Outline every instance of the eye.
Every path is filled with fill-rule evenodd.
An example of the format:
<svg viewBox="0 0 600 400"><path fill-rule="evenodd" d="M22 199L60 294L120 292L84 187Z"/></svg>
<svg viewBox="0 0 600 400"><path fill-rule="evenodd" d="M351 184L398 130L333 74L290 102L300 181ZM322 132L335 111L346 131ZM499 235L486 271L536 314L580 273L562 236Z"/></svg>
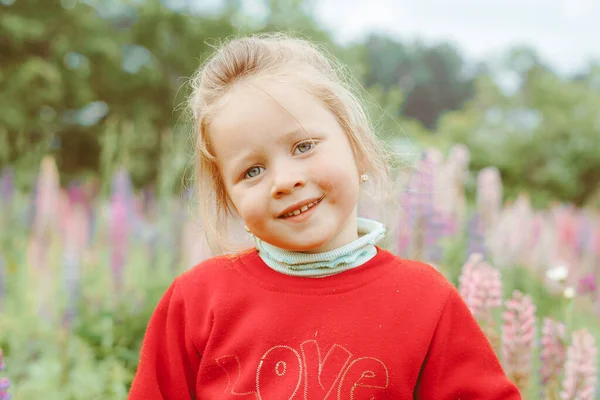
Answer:
<svg viewBox="0 0 600 400"><path fill-rule="evenodd" d="M254 166L247 170L244 175L244 178L247 179L253 178L259 175L264 169L264 167L258 166Z"/></svg>
<svg viewBox="0 0 600 400"><path fill-rule="evenodd" d="M312 141L305 141L307 142L303 142L297 145L295 149L294 154L301 153L305 153L313 149L315 145L316 144Z"/></svg>

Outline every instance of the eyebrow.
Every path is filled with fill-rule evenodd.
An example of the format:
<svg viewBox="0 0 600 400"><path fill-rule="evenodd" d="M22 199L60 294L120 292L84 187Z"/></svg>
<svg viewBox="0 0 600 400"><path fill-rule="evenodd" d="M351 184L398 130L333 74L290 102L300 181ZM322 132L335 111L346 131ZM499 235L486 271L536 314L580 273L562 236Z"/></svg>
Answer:
<svg viewBox="0 0 600 400"><path fill-rule="evenodd" d="M311 137L310 133L309 135L307 128L306 130L303 126L301 126L297 128L289 131L281 135L280 139L277 141L280 143L289 141L290 139L298 137L301 134L305 134L307 139Z"/></svg>
<svg viewBox="0 0 600 400"><path fill-rule="evenodd" d="M233 176L244 171L242 170L246 164L250 164L247 160L257 157L260 152L260 146L254 146L246 149L237 155L229 159L230 162L233 167L231 168ZM286 143L296 138L302 134L306 139L310 139L313 135L308 134L308 130L301 126L300 127L290 130L284 133L277 139L277 143L280 144Z"/></svg>

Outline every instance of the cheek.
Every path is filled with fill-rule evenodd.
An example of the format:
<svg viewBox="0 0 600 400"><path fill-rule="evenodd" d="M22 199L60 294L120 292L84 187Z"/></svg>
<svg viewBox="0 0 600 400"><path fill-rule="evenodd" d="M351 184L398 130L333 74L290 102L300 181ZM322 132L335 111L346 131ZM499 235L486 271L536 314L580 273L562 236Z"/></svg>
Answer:
<svg viewBox="0 0 600 400"><path fill-rule="evenodd" d="M256 224L263 220L267 211L264 197L259 196L258 190L246 189L243 195L237 195L237 193L232 193L231 198L238 211L239 216L244 220L247 225Z"/></svg>
<svg viewBox="0 0 600 400"><path fill-rule="evenodd" d="M359 184L358 179L358 173L353 158L347 160L342 157L331 157L323 160L313 168L312 174L318 185L328 192L332 192L341 195L353 197L357 196Z"/></svg>

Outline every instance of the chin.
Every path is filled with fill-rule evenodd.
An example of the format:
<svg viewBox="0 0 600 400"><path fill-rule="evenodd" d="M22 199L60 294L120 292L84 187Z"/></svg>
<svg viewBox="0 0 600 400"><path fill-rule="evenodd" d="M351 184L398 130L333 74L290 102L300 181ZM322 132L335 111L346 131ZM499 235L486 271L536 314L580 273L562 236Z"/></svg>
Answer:
<svg viewBox="0 0 600 400"><path fill-rule="evenodd" d="M327 250L322 250L323 247L327 245L330 241L331 240L323 240L323 241L307 243L305 244L300 244L296 243L294 247L294 249L289 249L292 251L302 252L309 253L317 253L326 251Z"/></svg>
<svg viewBox="0 0 600 400"><path fill-rule="evenodd" d="M282 243L274 244L275 246L289 251L302 252L321 252L319 249L329 243L329 240L325 240L321 241L312 241L304 243L297 243L299 242L292 243L286 242Z"/></svg>

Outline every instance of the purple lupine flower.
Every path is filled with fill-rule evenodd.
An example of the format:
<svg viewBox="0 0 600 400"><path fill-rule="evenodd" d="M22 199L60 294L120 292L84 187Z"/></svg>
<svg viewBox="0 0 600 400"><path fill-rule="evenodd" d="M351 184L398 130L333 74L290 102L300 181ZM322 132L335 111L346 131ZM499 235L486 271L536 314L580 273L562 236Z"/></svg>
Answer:
<svg viewBox="0 0 600 400"><path fill-rule="evenodd" d="M186 195L184 192L183 196L177 197L174 198L170 205L171 209L169 213L173 216L170 219L169 228L169 232L167 240L173 245L170 248L175 250L171 253L173 257L170 264L172 272L175 273L175 269L181 264L181 254L183 250L184 241L183 240L183 235L185 223L185 217L184 208L182 202L182 197Z"/></svg>
<svg viewBox="0 0 600 400"><path fill-rule="evenodd" d="M112 184L112 192L110 204L110 234L111 252L110 256L111 262L111 270L116 291L119 293L122 287L123 273L127 249L129 233L133 224L132 216L133 212L133 208L132 187L129 175L125 170L120 170L115 174Z"/></svg>
<svg viewBox="0 0 600 400"><path fill-rule="evenodd" d="M409 211L409 223L414 232L412 245L414 254L411 257L421 259L429 257L430 245L433 241L428 231L428 227L433 219L434 201L433 195L434 189L433 162L428 151L424 151L420 159L415 166L416 173L411 176L411 181L409 187L412 193L411 201L414 208Z"/></svg>
<svg viewBox="0 0 600 400"><path fill-rule="evenodd" d="M65 235L63 259L63 283L66 296L66 300L65 309L63 317L63 323L66 328L70 327L71 323L76 316L77 304L80 292L79 281L80 269L81 261L85 247L88 243L87 235L89 231L88 226L88 215L85 210L84 205L80 205L80 200L75 196L71 196L65 215Z"/></svg>
<svg viewBox="0 0 600 400"><path fill-rule="evenodd" d="M128 231L129 229L127 222L127 210L126 201L121 195L115 194L111 200L110 221L111 264L111 268L116 289L119 291L121 287L122 281L123 268L125 261Z"/></svg>
<svg viewBox="0 0 600 400"><path fill-rule="evenodd" d="M142 190L140 202L140 211L141 217L139 226L140 234L145 244L148 261L148 264L151 270L155 269L159 248L159 232L157 224L158 210L159 205L153 188L152 186L147 186Z"/></svg>
<svg viewBox="0 0 600 400"><path fill-rule="evenodd" d="M592 256L594 258L597 260L600 260L600 221L596 224L596 228L593 234L593 240L590 240L591 244L590 244Z"/></svg>
<svg viewBox="0 0 600 400"><path fill-rule="evenodd" d="M3 308L5 296L6 288L6 275L5 270L6 268L4 258L2 253L0 253L0 310L4 309Z"/></svg>
<svg viewBox="0 0 600 400"><path fill-rule="evenodd" d="M440 240L444 237L444 233L446 229L445 224L444 217L441 212L435 209L430 209L425 217L426 224L425 233L425 248L428 261L438 263L442 260L444 255Z"/></svg>
<svg viewBox="0 0 600 400"><path fill-rule="evenodd" d="M485 236L484 227L481 219L478 213L475 213L469 220L467 226L467 250L466 248L467 255L474 254L482 254L484 258L488 256L487 251L485 240Z"/></svg>
<svg viewBox="0 0 600 400"><path fill-rule="evenodd" d="M416 210L418 203L418 199L415 193L413 181L415 180L407 177L406 182L406 189L401 194L400 202L402 209L398 223L397 254L404 257L411 257L410 250L414 235L414 223L416 220Z"/></svg>
<svg viewBox="0 0 600 400"><path fill-rule="evenodd" d="M574 247L576 252L581 256L585 252L587 242L591 236L591 223L588 221L591 220L590 216L585 215L582 211L578 211L577 224L575 233L574 242Z"/></svg>
<svg viewBox="0 0 600 400"><path fill-rule="evenodd" d="M12 203L14 195L14 170L9 167L5 167L0 174L0 203L4 203L6 208L9 208Z"/></svg>
<svg viewBox="0 0 600 400"><path fill-rule="evenodd" d="M28 197L27 208L25 213L24 220L25 225L29 228L33 228L36 214L37 212L36 205L36 201L38 190L39 173L35 178L33 182L32 188Z"/></svg>
<svg viewBox="0 0 600 400"><path fill-rule="evenodd" d="M12 396L11 395L11 394L7 392L10 387L10 382L8 378L4 377L0 378L0 400L10 400ZM0 371L4 371L5 367L4 359L4 355L2 349L0 349Z"/></svg>
<svg viewBox="0 0 600 400"><path fill-rule="evenodd" d="M449 192L450 203L445 195L441 200L442 205L445 205L450 222L450 231L447 236L457 234L456 230L465 219L466 206L465 191L465 184L469 174L469 166L471 155L468 147L462 144L456 144L450 150L444 170L447 174L442 180L445 187L439 193Z"/></svg>
<svg viewBox="0 0 600 400"><path fill-rule="evenodd" d="M426 150L419 166L420 167L421 187L422 192L420 209L424 224L424 233L425 257L432 262L438 256L436 247L439 234L439 229L434 199L436 164L432 155Z"/></svg>
<svg viewBox="0 0 600 400"><path fill-rule="evenodd" d="M97 205L100 192L100 185L98 179L88 179L83 186L83 190L85 194L85 209L88 216L88 231L87 235L88 241L88 245L92 243L95 237L97 224L97 217L99 206Z"/></svg>

